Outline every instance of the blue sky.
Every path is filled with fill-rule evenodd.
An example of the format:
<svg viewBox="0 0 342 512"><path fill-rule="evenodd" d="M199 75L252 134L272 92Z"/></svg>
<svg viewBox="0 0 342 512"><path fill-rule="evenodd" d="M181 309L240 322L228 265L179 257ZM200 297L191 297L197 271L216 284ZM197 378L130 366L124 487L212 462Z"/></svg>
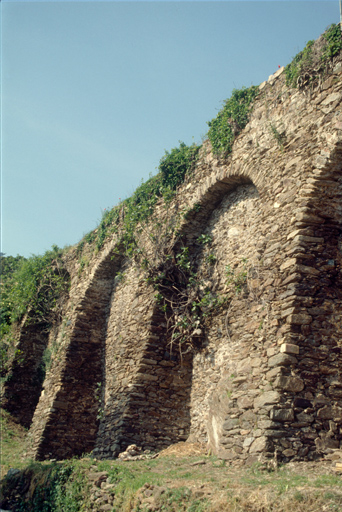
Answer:
<svg viewBox="0 0 342 512"><path fill-rule="evenodd" d="M311 1L177 1L99 2L95 1L43 2L2 0L1 5L1 137L2 251L7 255L42 254L54 244L61 247L77 243L83 235L96 227L103 211L131 194L143 179L154 173L164 152L178 145L179 141L200 143L208 130L207 122L215 116L234 88L259 84L282 65L288 64L310 39L316 39L330 24L339 22L339 0Z"/></svg>

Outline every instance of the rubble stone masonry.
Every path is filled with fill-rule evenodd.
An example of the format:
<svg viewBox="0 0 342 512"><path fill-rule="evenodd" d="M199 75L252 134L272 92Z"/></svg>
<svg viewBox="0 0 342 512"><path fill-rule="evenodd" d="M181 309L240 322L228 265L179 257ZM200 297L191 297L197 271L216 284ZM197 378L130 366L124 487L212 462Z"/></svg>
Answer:
<svg viewBox="0 0 342 512"><path fill-rule="evenodd" d="M71 287L63 318L44 342L52 354L51 365L41 389L40 398L25 401L25 393L30 394L14 375L7 396L7 407L21 394L21 415L31 421L32 452L36 458L63 458L92 451L97 458L111 458L133 443L145 449L158 450L180 440L204 441L220 458L254 461L260 456L273 456L275 450L283 460L316 458L329 449L340 447L342 436L342 70L339 64L317 90L298 91L287 86L281 69L262 84L247 126L235 140L232 153L227 159L215 158L207 141L203 144L193 173L179 190L167 213L160 203L153 217L162 219L179 210L192 213L182 216L179 230L197 266L198 275L212 292L223 297L229 292L231 299L208 318L203 339L198 348L182 356L170 347L164 316L155 299L155 290L146 281L144 272L134 260L122 257L117 250L117 235L112 236L81 273L75 253L69 254L67 264L71 279ZM211 242L200 248L196 241L200 235L207 235ZM17 346L28 347L26 332L25 337Z"/></svg>

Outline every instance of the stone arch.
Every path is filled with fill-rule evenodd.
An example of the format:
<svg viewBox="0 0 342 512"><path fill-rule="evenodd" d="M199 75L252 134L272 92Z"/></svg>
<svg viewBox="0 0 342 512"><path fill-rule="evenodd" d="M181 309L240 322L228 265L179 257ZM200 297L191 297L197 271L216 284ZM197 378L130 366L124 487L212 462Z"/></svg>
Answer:
<svg viewBox="0 0 342 512"><path fill-rule="evenodd" d="M181 227L181 233L185 235L193 229L194 224L201 225L205 224L212 212L221 202L224 196L228 194L241 185L248 184L254 184L253 180L246 174L238 175L234 174L230 176L225 172L209 180L209 182L202 193L196 197L195 204L199 206L199 209L193 208L187 213L186 218Z"/></svg>
<svg viewBox="0 0 342 512"><path fill-rule="evenodd" d="M34 416L30 434L34 441L33 453L36 459L40 460L53 457L59 459L66 458L88 452L93 449L97 433L99 421L98 417L102 390L103 372L104 344L106 333L108 306L112 292L114 277L120 267L122 257L113 255L113 251L109 248L94 269L92 278L83 295L75 308L76 315L66 336L67 342L61 362L52 368L44 383L44 388Z"/></svg>
<svg viewBox="0 0 342 512"><path fill-rule="evenodd" d="M256 201L259 206L262 202L258 190L250 178L243 176L234 176L216 182L209 187L198 203L200 207L198 211L190 214L183 225L180 234L184 237L183 241L190 249L190 256L197 261L197 270L200 278L210 284L208 288L220 297L224 292L226 278L225 273L225 266L230 260L229 251L234 252L231 243L223 237L219 240L215 228L223 218L225 210L233 209L249 201ZM217 311L213 311L213 315L208 321L200 344L194 351L187 356L186 365L188 369L187 384L182 390L184 398L182 406L187 408L187 424L178 440L188 439L203 442L208 442L208 427L204 418L209 413L208 393L211 388L215 387L218 380L211 371L211 363L206 366L199 361L203 358L207 361L212 359L220 346L225 345L230 345L230 337L221 333L212 344L212 331L216 330L218 319L225 317L228 308L228 304ZM206 234L212 237L212 242L208 248L197 244L196 240L201 234ZM214 271L207 256L213 256L216 262ZM251 235L243 232L248 230L244 227L238 236L245 237ZM243 255L238 260L239 265L243 259ZM252 225L249 231L253 231Z"/></svg>
<svg viewBox="0 0 342 512"><path fill-rule="evenodd" d="M139 280L135 280L133 271L128 271L125 285L115 291L110 316L107 333L106 380L106 392L104 416L100 426L94 454L101 458L111 458L131 444L136 444L145 449L161 449L178 441L185 441L191 433L191 405L193 362L193 355L189 353L181 357L175 348L171 354L165 326L165 317L154 301L154 290L148 286L139 284ZM194 258L201 253L201 247L193 243L195 238L203 232L203 227L221 202L240 187L251 188L258 195L252 181L244 176L234 176L223 181L218 181L207 189L200 203L200 211L187 216L181 228L181 234L191 246L191 253ZM137 306L142 303L146 305L143 313L137 318ZM140 336L128 327L133 323L140 328ZM121 306L130 301L129 310Z"/></svg>
<svg viewBox="0 0 342 512"><path fill-rule="evenodd" d="M249 344L253 338L252 332L260 327L260 319L255 327L250 312L253 308L261 310L270 300L266 293L259 284L266 280L272 273L272 268L263 268L260 262L266 237L259 231L263 224L260 218L264 217L262 209L263 203L257 188L251 180L245 178L228 189L211 213L202 229L204 233L212 236L213 241L206 254L202 256L199 270L205 282L211 282L213 291L222 296L227 293L230 298L226 305L214 312L208 323L204 342L200 351L194 354L193 367L193 378L191 394L191 416L190 439L208 443L215 453L223 453L219 443L213 441L217 437L222 441L223 428L228 414L236 412L229 399L229 395L232 391L229 386L235 377L243 379L238 373L237 364L238 357L246 358L251 351ZM211 255L216 264L213 270L204 261Z"/></svg>

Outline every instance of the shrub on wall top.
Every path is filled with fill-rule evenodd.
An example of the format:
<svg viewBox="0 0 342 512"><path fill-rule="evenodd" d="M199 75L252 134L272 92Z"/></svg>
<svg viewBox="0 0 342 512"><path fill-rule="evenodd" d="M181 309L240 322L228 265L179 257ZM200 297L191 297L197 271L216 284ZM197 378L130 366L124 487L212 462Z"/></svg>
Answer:
<svg viewBox="0 0 342 512"><path fill-rule="evenodd" d="M232 150L233 141L240 131L247 125L252 104L259 91L258 86L251 86L250 88L234 89L231 97L225 101L223 107L215 118L208 122L209 129L208 133L208 137L211 143L214 154L229 154Z"/></svg>
<svg viewBox="0 0 342 512"><path fill-rule="evenodd" d="M191 146L187 146L184 142L180 142L179 147L171 149L170 153L166 150L165 154L160 161L159 168L161 175L162 183L163 187L168 187L172 190L175 190L184 180L186 174L191 167L194 161L196 160L200 146L193 144Z"/></svg>
<svg viewBox="0 0 342 512"><path fill-rule="evenodd" d="M293 58L292 62L285 67L286 84L291 87L300 87L309 84L316 84L319 77L325 74L327 62L338 54L342 49L342 38L340 26L333 23L324 33L320 38L315 41L311 40L306 44L305 48L301 51Z"/></svg>

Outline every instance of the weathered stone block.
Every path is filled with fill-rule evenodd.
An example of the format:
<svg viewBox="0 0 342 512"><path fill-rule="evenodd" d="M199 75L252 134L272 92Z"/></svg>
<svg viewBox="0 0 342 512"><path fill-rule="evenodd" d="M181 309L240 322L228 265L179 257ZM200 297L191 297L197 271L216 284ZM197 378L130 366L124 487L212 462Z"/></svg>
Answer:
<svg viewBox="0 0 342 512"><path fill-rule="evenodd" d="M299 392L303 390L304 388L304 384L303 380L297 377L289 376L290 377L283 376L279 376L275 379L274 384L274 388L282 389L286 391Z"/></svg>
<svg viewBox="0 0 342 512"><path fill-rule="evenodd" d="M299 273L309 274L317 276L320 274L320 271L312 267L307 266L299 264L297 265L296 266L296 271L301 272Z"/></svg>
<svg viewBox="0 0 342 512"><path fill-rule="evenodd" d="M231 430L235 428L239 425L239 419L237 418L232 418L234 419L229 419L225 421L224 422L222 426L224 430L229 431L227 430Z"/></svg>
<svg viewBox="0 0 342 512"><path fill-rule="evenodd" d="M259 409L267 405L272 405L278 403L280 400L280 394L276 391L269 391L262 394L254 400L254 408Z"/></svg>
<svg viewBox="0 0 342 512"><path fill-rule="evenodd" d="M324 219L316 215L308 213L298 213L296 214L296 218L298 221L302 221L308 224L322 224L325 222Z"/></svg>
<svg viewBox="0 0 342 512"><path fill-rule="evenodd" d="M287 354L281 353L279 353L269 359L268 364L269 367L282 366L287 366L294 365L297 363L297 359L294 357Z"/></svg>
<svg viewBox="0 0 342 512"><path fill-rule="evenodd" d="M324 437L315 439L315 444L318 451L322 451L334 449L339 448L339 444L340 444L338 440L328 437L324 436Z"/></svg>
<svg viewBox="0 0 342 512"><path fill-rule="evenodd" d="M269 419L262 419L258 421L258 428L262 429L262 430L266 429L277 428L280 426L280 423L278 423Z"/></svg>
<svg viewBox="0 0 342 512"><path fill-rule="evenodd" d="M256 439L255 440L251 445L249 451L249 453L256 453L272 451L273 445L272 441L265 436L263 436Z"/></svg>
<svg viewBox="0 0 342 512"><path fill-rule="evenodd" d="M285 449L282 453L285 457L291 457L296 455L297 453L296 451L290 448L289 449Z"/></svg>
<svg viewBox="0 0 342 512"><path fill-rule="evenodd" d="M231 460L236 459L240 456L232 449L225 449L219 448L217 455L219 459L226 460Z"/></svg>
<svg viewBox="0 0 342 512"><path fill-rule="evenodd" d="M258 357L256 358L252 358L251 361L251 367L255 368L260 366L262 362L262 359Z"/></svg>
<svg viewBox="0 0 342 512"><path fill-rule="evenodd" d="M293 240L294 242L299 241L303 242L316 243L324 243L324 238L320 237L316 237L301 235L296 235Z"/></svg>
<svg viewBox="0 0 342 512"><path fill-rule="evenodd" d="M297 259L296 258L292 258L287 260L280 266L280 270L283 271L292 266L296 265L297 261Z"/></svg>
<svg viewBox="0 0 342 512"><path fill-rule="evenodd" d="M250 422L254 423L256 421L257 417L257 415L253 412L250 410L249 410L245 412L240 416L240 422Z"/></svg>
<svg viewBox="0 0 342 512"><path fill-rule="evenodd" d="M292 314L288 316L286 320L288 324L302 325L306 325L311 323L312 322L312 318L311 316L304 313L300 313L296 314Z"/></svg>
<svg viewBox="0 0 342 512"><path fill-rule="evenodd" d="M254 398L247 396L242 396L237 400L237 404L239 409L248 409L252 407L253 407Z"/></svg>
<svg viewBox="0 0 342 512"><path fill-rule="evenodd" d="M299 354L299 346L297 345L286 343L285 343L280 346L280 351L281 353L292 354Z"/></svg>
<svg viewBox="0 0 342 512"><path fill-rule="evenodd" d="M325 406L321 408L320 408L317 413L317 418L322 419L333 419L333 408L330 406Z"/></svg>
<svg viewBox="0 0 342 512"><path fill-rule="evenodd" d="M341 96L341 93L337 92L335 93L331 93L333 94L328 95L326 99L322 101L322 105L328 105L338 100L340 100Z"/></svg>
<svg viewBox="0 0 342 512"><path fill-rule="evenodd" d="M292 308L289 308L281 312L281 317L284 318L285 318L290 315L294 313L299 310L295 307L290 307Z"/></svg>
<svg viewBox="0 0 342 512"><path fill-rule="evenodd" d="M274 409L270 411L270 418L273 420L281 422L285 422L292 421L294 418L294 413L292 409L284 409L274 410Z"/></svg>
<svg viewBox="0 0 342 512"><path fill-rule="evenodd" d="M342 420L342 409L341 407L333 406L328 406L328 405L319 409L317 413L317 418L322 419L330 419L339 422Z"/></svg>
<svg viewBox="0 0 342 512"><path fill-rule="evenodd" d="M157 381L158 379L158 377L157 376L143 373L138 373L137 376L140 379L138 380L153 381Z"/></svg>
<svg viewBox="0 0 342 512"><path fill-rule="evenodd" d="M306 412L302 412L296 415L297 420L301 423L312 423L314 420L314 416L310 414L304 413Z"/></svg>

